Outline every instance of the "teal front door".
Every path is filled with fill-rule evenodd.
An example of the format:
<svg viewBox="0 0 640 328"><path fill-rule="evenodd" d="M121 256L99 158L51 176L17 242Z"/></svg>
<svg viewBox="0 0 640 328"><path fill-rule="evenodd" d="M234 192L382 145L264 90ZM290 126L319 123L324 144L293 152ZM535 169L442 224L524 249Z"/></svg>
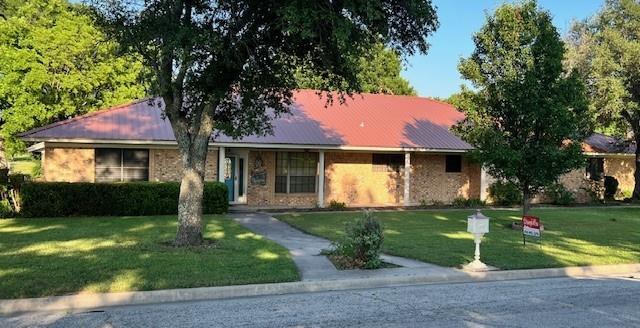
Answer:
<svg viewBox="0 0 640 328"><path fill-rule="evenodd" d="M229 202L235 202L235 183L236 161L235 157L225 157L225 183L228 189L228 198Z"/></svg>

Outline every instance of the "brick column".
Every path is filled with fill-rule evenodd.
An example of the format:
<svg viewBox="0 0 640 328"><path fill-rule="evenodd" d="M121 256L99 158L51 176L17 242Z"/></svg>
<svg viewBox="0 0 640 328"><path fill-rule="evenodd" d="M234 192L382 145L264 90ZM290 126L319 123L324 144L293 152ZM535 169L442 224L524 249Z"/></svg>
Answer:
<svg viewBox="0 0 640 328"><path fill-rule="evenodd" d="M409 152L405 152L404 178L404 205L408 207L411 203L410 194L410 177L411 173L410 154Z"/></svg>
<svg viewBox="0 0 640 328"><path fill-rule="evenodd" d="M319 151L318 170L318 205L320 208L324 208L324 198L325 164L325 154L323 150Z"/></svg>
<svg viewBox="0 0 640 328"><path fill-rule="evenodd" d="M219 147L218 166L218 181L224 183L225 181L224 177L225 173L225 147Z"/></svg>

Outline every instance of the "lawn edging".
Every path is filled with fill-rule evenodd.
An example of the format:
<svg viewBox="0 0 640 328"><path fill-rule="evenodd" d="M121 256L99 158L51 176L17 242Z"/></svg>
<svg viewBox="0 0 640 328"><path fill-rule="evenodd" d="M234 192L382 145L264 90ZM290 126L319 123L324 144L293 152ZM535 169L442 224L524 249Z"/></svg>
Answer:
<svg viewBox="0 0 640 328"><path fill-rule="evenodd" d="M603 277L640 276L640 263L634 264L606 265L542 269L510 270L482 272L468 272L457 270L451 273L422 274L387 277L379 277L363 279L350 279L261 284L230 286L175 289L148 291L108 293L84 293L72 295L8 300L0 300L0 313L4 315L38 311L72 311L92 309L115 306L136 305L220 299L243 297L260 296L342 290L427 284L459 283L566 277L578 278Z"/></svg>

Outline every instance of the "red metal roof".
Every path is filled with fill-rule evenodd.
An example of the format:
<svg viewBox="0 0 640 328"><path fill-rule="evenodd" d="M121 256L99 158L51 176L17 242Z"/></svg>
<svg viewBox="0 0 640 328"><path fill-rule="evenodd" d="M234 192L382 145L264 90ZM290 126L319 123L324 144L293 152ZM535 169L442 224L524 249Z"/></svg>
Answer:
<svg viewBox="0 0 640 328"><path fill-rule="evenodd" d="M337 100L327 106L326 98L320 97L314 90L301 90L294 93L294 103L290 114L273 121L274 134L267 136L251 136L236 140L223 135L216 137L215 142L306 145L358 147L417 148L452 150L467 150L473 148L450 132L449 128L465 116L449 104L426 98L415 97L372 94L356 94L351 98L347 97L346 102L342 104ZM21 137L27 140L42 141L68 140L72 139L103 140L175 141L169 121L162 116L162 101L158 99L147 99L77 117L23 133Z"/></svg>

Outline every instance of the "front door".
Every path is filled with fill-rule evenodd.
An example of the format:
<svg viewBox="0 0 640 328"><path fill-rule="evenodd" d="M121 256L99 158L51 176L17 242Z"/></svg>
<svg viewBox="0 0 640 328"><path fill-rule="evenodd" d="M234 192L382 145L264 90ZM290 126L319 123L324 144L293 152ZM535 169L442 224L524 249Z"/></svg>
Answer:
<svg viewBox="0 0 640 328"><path fill-rule="evenodd" d="M228 189L228 196L229 202L235 202L235 191L236 169L236 157L225 157L225 183Z"/></svg>

